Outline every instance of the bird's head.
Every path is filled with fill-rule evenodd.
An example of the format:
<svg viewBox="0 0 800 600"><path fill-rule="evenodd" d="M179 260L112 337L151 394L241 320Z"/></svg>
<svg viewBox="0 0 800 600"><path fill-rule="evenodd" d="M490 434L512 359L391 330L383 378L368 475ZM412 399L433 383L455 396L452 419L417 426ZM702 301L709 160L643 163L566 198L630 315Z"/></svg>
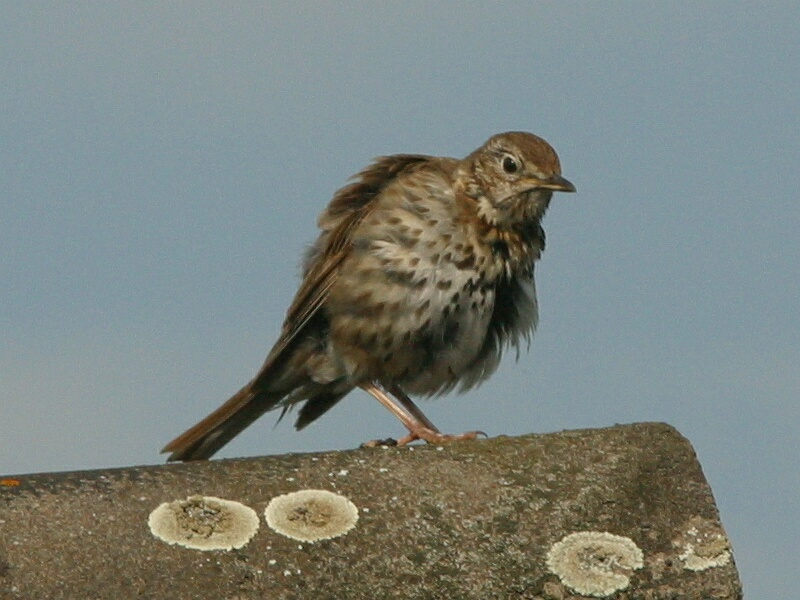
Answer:
<svg viewBox="0 0 800 600"><path fill-rule="evenodd" d="M460 171L464 177L464 192L476 201L479 216L490 224L501 227L511 227L540 219L544 214L554 191L576 192L574 185L562 176L558 156L551 146L543 139L526 132L508 132L493 136L482 146L463 160Z"/></svg>

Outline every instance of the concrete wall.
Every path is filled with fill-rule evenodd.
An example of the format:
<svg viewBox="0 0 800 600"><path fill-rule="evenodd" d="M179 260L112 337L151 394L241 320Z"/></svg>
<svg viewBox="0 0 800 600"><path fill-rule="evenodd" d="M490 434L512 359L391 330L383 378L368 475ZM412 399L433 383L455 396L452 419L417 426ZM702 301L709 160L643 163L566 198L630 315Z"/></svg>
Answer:
<svg viewBox="0 0 800 600"><path fill-rule="evenodd" d="M378 448L68 473L0 477L0 598L292 598L339 599L406 598L532 598L552 600L579 597L740 599L741 589L730 548L710 491L689 442L668 425L646 423L609 428L456 443L442 447ZM304 489L328 490L353 502L327 503L336 496L289 498L283 509L273 502L272 520L284 533L275 532L265 521L264 510L274 497ZM214 498L243 503L241 511ZM345 534L313 542L303 540L340 533ZM203 545L230 549L200 550Z"/></svg>

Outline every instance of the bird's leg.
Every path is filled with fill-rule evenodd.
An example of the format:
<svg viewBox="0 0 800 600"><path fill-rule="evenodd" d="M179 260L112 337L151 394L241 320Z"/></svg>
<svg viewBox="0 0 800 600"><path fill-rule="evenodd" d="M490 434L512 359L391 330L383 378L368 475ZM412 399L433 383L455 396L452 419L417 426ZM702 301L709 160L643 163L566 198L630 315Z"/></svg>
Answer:
<svg viewBox="0 0 800 600"><path fill-rule="evenodd" d="M425 423L421 422L415 415L402 406L393 398L382 389L374 384L369 383L359 386L374 397L399 419L410 431L420 426L425 426Z"/></svg>
<svg viewBox="0 0 800 600"><path fill-rule="evenodd" d="M388 390L403 407L419 421L428 428L435 432L439 432L438 428L426 417L422 411L396 384L388 388Z"/></svg>
<svg viewBox="0 0 800 600"><path fill-rule="evenodd" d="M477 438L480 435L487 436L483 431L472 431L459 434L442 434L403 391L398 386L392 386L391 392L395 399L375 384L370 383L359 386L373 396L395 415L409 430L409 434L396 441L396 445L401 446L420 439L430 443L439 443ZM380 442L366 442L364 446L372 446L380 444Z"/></svg>

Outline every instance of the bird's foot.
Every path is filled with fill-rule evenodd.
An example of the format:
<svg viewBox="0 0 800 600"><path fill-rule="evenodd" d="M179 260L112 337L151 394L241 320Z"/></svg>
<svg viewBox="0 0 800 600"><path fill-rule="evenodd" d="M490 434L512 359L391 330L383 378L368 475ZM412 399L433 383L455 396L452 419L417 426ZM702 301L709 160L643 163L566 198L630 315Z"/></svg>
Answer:
<svg viewBox="0 0 800 600"><path fill-rule="evenodd" d="M422 440L430 444L439 444L465 440L472 440L481 437L489 437L484 431L470 431L459 434L446 434L427 428L420 428L397 440L393 438L371 440L360 444L360 448L366 448L398 446L404 446L409 444L414 441Z"/></svg>
<svg viewBox="0 0 800 600"><path fill-rule="evenodd" d="M418 427L413 430L407 435L396 441L396 446L403 446L417 440L423 440L430 444L441 444L455 441L470 440L478 438L479 436L488 437L486 433L482 431L470 431L459 434L445 434L426 427Z"/></svg>
<svg viewBox="0 0 800 600"><path fill-rule="evenodd" d="M362 448L373 448L383 446L398 446L398 441L392 438L387 438L381 440L377 439L364 442L359 446Z"/></svg>

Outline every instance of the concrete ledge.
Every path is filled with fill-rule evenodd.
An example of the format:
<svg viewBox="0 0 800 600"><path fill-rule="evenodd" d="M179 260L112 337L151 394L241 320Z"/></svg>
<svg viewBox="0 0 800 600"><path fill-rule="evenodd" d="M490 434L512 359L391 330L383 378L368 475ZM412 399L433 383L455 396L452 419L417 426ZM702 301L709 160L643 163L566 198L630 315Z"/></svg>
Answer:
<svg viewBox="0 0 800 600"><path fill-rule="evenodd" d="M0 598L313 598L317 599L450 598L531 598L553 600L577 597L741 599L741 586L710 489L688 441L668 425L646 423L608 428L457 443L443 447L381 448L80 472L0 477ZM168 544L153 535L147 519L163 503L198 495L235 501L254 509L258 530L239 549L206 551ZM305 489L324 489L346 497L359 509L356 525L344 535L311 543L277 534L264 520L264 509L274 496ZM230 524L212 501L183 515L203 521L188 537L212 539ZM319 525L304 507L289 516L292 523ZM328 508L307 505L329 520Z"/></svg>

